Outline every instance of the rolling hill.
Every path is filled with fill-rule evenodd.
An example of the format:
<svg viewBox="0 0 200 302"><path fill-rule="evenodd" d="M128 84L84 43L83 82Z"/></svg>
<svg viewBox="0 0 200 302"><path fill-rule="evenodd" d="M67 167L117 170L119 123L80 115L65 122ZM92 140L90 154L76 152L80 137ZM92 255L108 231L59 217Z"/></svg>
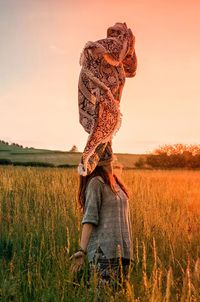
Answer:
<svg viewBox="0 0 200 302"><path fill-rule="evenodd" d="M0 159L8 159L14 162L21 162L19 163L28 162L43 162L53 164L56 166L61 165L69 165L73 166L77 165L80 161L81 156L82 152L71 152L55 150L38 149L32 148L25 148L21 147L17 144L11 145L6 144L0 141ZM126 168L135 168L135 162L140 158L146 158L147 154L134 154L116 153L117 158L117 162L122 165Z"/></svg>

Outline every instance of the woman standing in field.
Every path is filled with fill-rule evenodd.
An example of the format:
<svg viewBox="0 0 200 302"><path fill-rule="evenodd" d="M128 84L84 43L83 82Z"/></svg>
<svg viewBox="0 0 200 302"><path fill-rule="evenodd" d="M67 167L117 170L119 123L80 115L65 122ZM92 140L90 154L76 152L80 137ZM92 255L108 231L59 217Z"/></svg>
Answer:
<svg viewBox="0 0 200 302"><path fill-rule="evenodd" d="M71 257L74 259L73 272L78 270L83 266L85 255L87 254L89 263L90 273L92 275L96 271L99 277L99 284L106 281L111 282L120 281L122 276L127 277L130 262L133 257L132 244L132 238L128 197L128 192L123 184L113 172L112 159L112 150L109 145L94 171L87 177L80 176L79 197L79 202L84 209L84 213L82 221L82 232L79 250Z"/></svg>
<svg viewBox="0 0 200 302"><path fill-rule="evenodd" d="M90 273L96 268L100 276L99 280L110 281L114 273L115 278L120 276L120 263L124 273L127 274L127 269L132 258L132 244L128 195L126 188L113 172L112 163L113 158L112 143L112 137L120 127L121 122L120 103L122 92L126 77L132 77L136 75L137 61L135 50L135 38L130 28L127 27L126 23L118 23L107 29L107 38L99 40L95 42L87 41L80 58L80 63L82 67L79 78L78 93L79 91L79 120L85 131L89 133L89 137L83 152L81 160L78 169L80 176L80 181L78 199L84 211L82 223L83 226L79 250L70 258L74 260L73 270L76 271L80 269L84 262L84 257L87 253L90 266Z"/></svg>

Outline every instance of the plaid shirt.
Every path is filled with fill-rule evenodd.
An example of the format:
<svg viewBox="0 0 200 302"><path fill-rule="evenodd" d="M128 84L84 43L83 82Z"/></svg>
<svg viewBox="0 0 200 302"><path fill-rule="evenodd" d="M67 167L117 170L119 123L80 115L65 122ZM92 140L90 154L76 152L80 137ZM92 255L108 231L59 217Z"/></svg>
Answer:
<svg viewBox="0 0 200 302"><path fill-rule="evenodd" d="M82 221L82 224L86 223L90 223L94 225L87 249L89 262L92 261L96 250L100 247L107 258L110 259L120 257L129 259L133 259L132 237L130 215L128 199L126 195L119 185L117 184L118 195L113 193L109 185L105 184L103 180L100 176L95 176L90 181L86 189L86 197L84 213Z"/></svg>

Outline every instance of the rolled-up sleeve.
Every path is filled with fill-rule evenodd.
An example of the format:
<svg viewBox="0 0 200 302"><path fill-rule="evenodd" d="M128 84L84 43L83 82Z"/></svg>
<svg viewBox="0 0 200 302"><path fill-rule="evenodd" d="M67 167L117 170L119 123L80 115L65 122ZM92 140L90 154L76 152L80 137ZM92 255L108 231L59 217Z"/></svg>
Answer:
<svg viewBox="0 0 200 302"><path fill-rule="evenodd" d="M82 221L82 224L87 223L98 225L99 221L99 214L101 206L102 196L102 182L95 177L89 182L89 183L86 189L85 196L85 202L84 213Z"/></svg>

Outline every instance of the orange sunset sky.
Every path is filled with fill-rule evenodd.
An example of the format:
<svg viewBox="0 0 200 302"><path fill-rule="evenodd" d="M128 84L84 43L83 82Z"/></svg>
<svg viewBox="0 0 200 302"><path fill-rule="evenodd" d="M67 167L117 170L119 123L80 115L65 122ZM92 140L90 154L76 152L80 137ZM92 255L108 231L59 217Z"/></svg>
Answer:
<svg viewBox="0 0 200 302"><path fill-rule="evenodd" d="M79 56L86 42L93 41L106 37L107 28L117 22L126 22L133 32L136 38L136 52L138 60L138 67L136 76L126 80L121 101L121 111L123 115L122 125L119 131L113 139L113 152L140 153L145 153L165 143L200 143L200 11L200 0L126 0L122 1L106 0L99 1L91 0L0 0L0 105L1 110L0 119L0 138L10 142L14 142L30 147L60 150L69 150L75 143L81 152L86 144L88 135L79 123L78 108L78 96Z"/></svg>

